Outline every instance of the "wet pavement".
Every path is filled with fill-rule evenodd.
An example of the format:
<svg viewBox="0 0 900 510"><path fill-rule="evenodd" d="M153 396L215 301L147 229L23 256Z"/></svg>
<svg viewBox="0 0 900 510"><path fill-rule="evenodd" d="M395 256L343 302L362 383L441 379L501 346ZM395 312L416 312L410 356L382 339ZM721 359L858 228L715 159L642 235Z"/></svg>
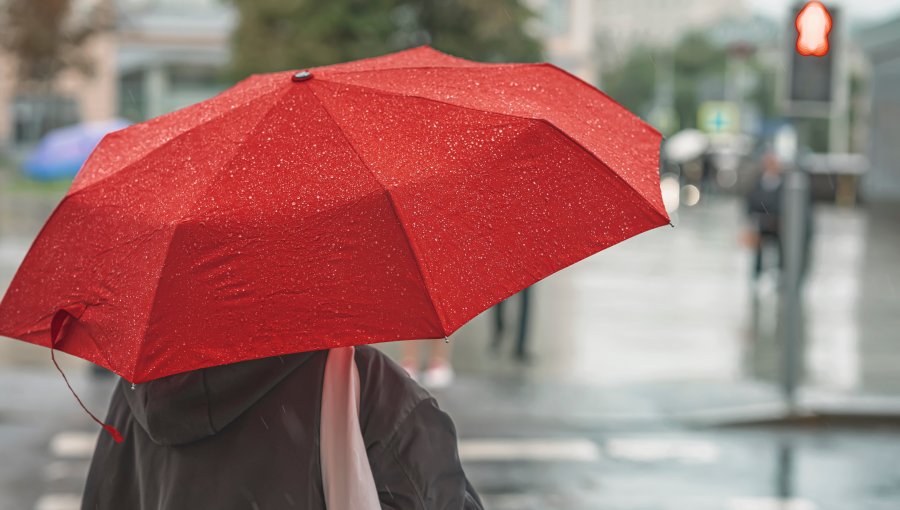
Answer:
<svg viewBox="0 0 900 510"><path fill-rule="evenodd" d="M477 386L478 396L505 397L507 393L464 376L458 384L438 397L456 421L460 432L460 452L468 475L481 494L489 510L569 509L676 510L895 510L900 500L900 430L896 425L769 427L688 427L665 421L618 423L569 420L559 406L546 407L547 399L527 404L515 423L506 413L484 413L483 406L470 406ZM4 371L0 381L5 391L0 426L0 448L5 462L0 463L0 509L76 510L97 429L76 406L59 380L43 370L14 368ZM71 379L91 408L102 408L110 383L93 381L77 371ZM607 398L596 391L593 398L585 391L581 406L590 407Z"/></svg>
<svg viewBox="0 0 900 510"><path fill-rule="evenodd" d="M775 280L767 276L756 290L748 284L750 255L738 245L741 203L724 196L680 212L674 229L658 229L594 256L538 284L534 291L530 364L512 362L509 338L499 355L488 349L491 323L490 311L474 320L451 339L458 380L452 387L435 393L458 425L466 470L490 509L569 509L876 510L900 508L900 428L891 421L862 420L791 426L719 426L782 412L778 383L780 348L775 329ZM900 325L900 228L900 207L848 210L822 206L817 210L814 262L806 290L805 365L801 402L809 409L885 415L900 409L900 352L897 342ZM4 339L0 349L0 509L75 509L95 431L51 366L46 350ZM0 199L0 290L6 286L41 221L52 210L52 200L20 199L14 204ZM68 358L63 363L75 387L93 409L104 409L109 382L92 380L82 362Z"/></svg>

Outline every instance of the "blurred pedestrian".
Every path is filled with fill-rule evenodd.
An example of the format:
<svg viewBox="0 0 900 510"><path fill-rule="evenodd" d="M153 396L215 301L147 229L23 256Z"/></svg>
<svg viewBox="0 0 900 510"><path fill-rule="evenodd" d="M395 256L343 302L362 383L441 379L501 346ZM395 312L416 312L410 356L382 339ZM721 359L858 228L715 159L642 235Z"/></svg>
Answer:
<svg viewBox="0 0 900 510"><path fill-rule="evenodd" d="M702 172L700 186L701 193L704 197L712 193L715 188L715 182L718 171L716 163L712 154L707 151L702 155L701 160Z"/></svg>
<svg viewBox="0 0 900 510"><path fill-rule="evenodd" d="M516 331L514 349L514 357L519 361L525 362L530 360L530 354L527 348L528 331L531 294L531 287L527 287L518 293L519 315L518 327ZM503 342L506 323L504 315L507 299L498 303L494 306L494 332L491 347L494 352L499 352L501 346Z"/></svg>
<svg viewBox="0 0 900 510"><path fill-rule="evenodd" d="M765 260L773 254L777 261L772 266L777 268L780 274L784 267L783 237L782 228L782 214L784 210L784 187L785 177L782 164L774 152L769 151L762 156L762 169L756 182L747 197L746 208L749 225L744 237L745 243L755 251L752 273L753 281L757 281L766 267ZM803 253L800 277L803 281L809 265L811 254L811 243L813 231L812 210L812 195L810 191L806 198L807 202L803 208L805 212L804 225Z"/></svg>
<svg viewBox="0 0 900 510"><path fill-rule="evenodd" d="M456 377L450 359L451 348L449 342L445 340L433 340L427 342L430 348L430 356L426 364L424 375L419 375L422 367L421 351L422 341L407 341L403 343L403 353L401 361L401 366L413 380L420 382L430 389L442 389L449 386Z"/></svg>
<svg viewBox="0 0 900 510"><path fill-rule="evenodd" d="M781 222L783 179L781 164L774 152L766 152L762 158L762 169L756 182L747 197L747 203L746 210L749 222L748 229L745 233L745 243L755 251L752 275L754 281L758 280L764 268L764 261L770 251L777 257L776 267L781 270L783 266L783 254L781 238Z"/></svg>
<svg viewBox="0 0 900 510"><path fill-rule="evenodd" d="M319 424L327 402L322 393L329 351L317 351L249 361L186 372L133 386L121 379L114 391L107 421L121 431L125 441L117 445L107 433L100 436L87 479L82 506L83 510L156 509L326 509L320 441L325 435ZM359 347L347 358L358 366L358 429L381 509L482 509L479 497L469 483L458 459L456 430L450 418L439 409L435 400L382 353L370 347Z"/></svg>

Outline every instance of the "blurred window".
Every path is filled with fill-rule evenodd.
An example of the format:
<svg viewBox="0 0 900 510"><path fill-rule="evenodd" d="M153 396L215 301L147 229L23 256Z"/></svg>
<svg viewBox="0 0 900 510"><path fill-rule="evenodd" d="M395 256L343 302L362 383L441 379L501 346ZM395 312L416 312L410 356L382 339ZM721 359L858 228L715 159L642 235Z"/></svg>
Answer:
<svg viewBox="0 0 900 510"><path fill-rule="evenodd" d="M132 72L124 75L120 78L120 92L118 96L119 104L118 112L120 116L135 122L144 121L147 117L146 98L143 73L137 72Z"/></svg>
<svg viewBox="0 0 900 510"><path fill-rule="evenodd" d="M30 144L35 143L44 135L51 130L76 123L80 120L78 104L73 98L51 95L19 95L14 99L12 107L13 119L13 143L18 144Z"/></svg>
<svg viewBox="0 0 900 510"><path fill-rule="evenodd" d="M209 98L222 91L226 87L218 79L218 71L212 67L190 66L177 65L169 68L169 87L165 104L166 110L169 111L184 107Z"/></svg>
<svg viewBox="0 0 900 510"><path fill-rule="evenodd" d="M549 0L546 7L546 19L548 35L561 35L569 32L569 28L571 15L571 0Z"/></svg>

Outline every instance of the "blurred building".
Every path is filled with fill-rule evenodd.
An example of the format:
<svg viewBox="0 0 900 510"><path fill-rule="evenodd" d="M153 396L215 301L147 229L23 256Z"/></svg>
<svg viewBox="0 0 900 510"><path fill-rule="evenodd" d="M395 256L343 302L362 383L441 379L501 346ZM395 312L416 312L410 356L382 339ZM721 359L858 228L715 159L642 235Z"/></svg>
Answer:
<svg viewBox="0 0 900 510"><path fill-rule="evenodd" d="M119 115L135 121L150 118L209 97L225 87L218 76L228 59L228 37L236 19L234 9L222 0L76 0L76 9L98 2L112 2L116 12L114 28L92 38L85 49L94 64L94 72L86 76L73 70L62 73L53 85L51 94L38 94L14 85L14 64L8 56L0 55L0 147L26 147L51 128L76 122L107 119ZM638 45L657 47L672 45L686 32L712 27L727 19L740 19L748 14L741 0L523 0L537 13L539 30L549 60L589 82L598 83L604 69L618 64Z"/></svg>
<svg viewBox="0 0 900 510"><path fill-rule="evenodd" d="M228 40L235 18L233 10L222 0L118 0L119 20L116 32L119 95L117 108L121 115L136 120L153 117L210 97L226 86L219 75L229 59Z"/></svg>
<svg viewBox="0 0 900 510"><path fill-rule="evenodd" d="M137 121L162 114L209 97L225 87L219 75L228 58L228 39L235 17L232 9L221 0L93 0L114 2L116 15L112 30L102 32L88 40L84 51L94 67L88 75L69 69L61 73L52 85L50 93L38 93L15 84L15 61L8 55L0 55L0 146L15 149L30 145L51 128L76 122L100 120L121 116ZM75 14L92 0L82 0L75 5Z"/></svg>
<svg viewBox="0 0 900 510"><path fill-rule="evenodd" d="M750 15L742 0L527 0L528 4L537 12L540 19L547 57L553 63L592 83L596 84L603 70L620 64L636 46L661 47L673 45L686 33L715 26L727 19L742 19Z"/></svg>
<svg viewBox="0 0 900 510"><path fill-rule="evenodd" d="M597 83L599 65L596 56L596 39L594 19L598 0L527 0L526 2L537 14L540 36L543 40L546 57L551 62L590 83Z"/></svg>
<svg viewBox="0 0 900 510"><path fill-rule="evenodd" d="M50 129L82 120L101 120L110 118L115 115L115 55L114 36L109 33L101 33L87 40L83 51L91 62L92 70L89 76L72 69L61 71L49 91L36 90L33 85L17 86L17 63L13 57L0 51L0 148L14 148L32 143Z"/></svg>
<svg viewBox="0 0 900 510"><path fill-rule="evenodd" d="M878 201L900 201L900 145L897 141L900 130L900 18L896 18L891 21L869 29L859 35L870 62L870 82L869 89L871 109L869 114L868 149L870 164L864 183L865 194L868 199Z"/></svg>
<svg viewBox="0 0 900 510"><path fill-rule="evenodd" d="M607 64L614 64L626 57L632 48L639 45L654 47L662 47L674 45L686 33L711 27L728 18L741 18L749 14L741 0L595 0L597 15L595 21L599 57Z"/></svg>

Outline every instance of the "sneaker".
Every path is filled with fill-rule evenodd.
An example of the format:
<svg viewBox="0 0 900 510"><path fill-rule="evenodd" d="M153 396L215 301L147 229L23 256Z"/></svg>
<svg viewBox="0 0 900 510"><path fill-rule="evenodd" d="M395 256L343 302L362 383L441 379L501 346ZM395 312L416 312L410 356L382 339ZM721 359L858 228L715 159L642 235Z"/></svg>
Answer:
<svg viewBox="0 0 900 510"><path fill-rule="evenodd" d="M448 387L453 381L455 377L454 370L448 362L444 361L442 362L438 362L429 366L424 375L424 386L434 389L442 389Z"/></svg>

